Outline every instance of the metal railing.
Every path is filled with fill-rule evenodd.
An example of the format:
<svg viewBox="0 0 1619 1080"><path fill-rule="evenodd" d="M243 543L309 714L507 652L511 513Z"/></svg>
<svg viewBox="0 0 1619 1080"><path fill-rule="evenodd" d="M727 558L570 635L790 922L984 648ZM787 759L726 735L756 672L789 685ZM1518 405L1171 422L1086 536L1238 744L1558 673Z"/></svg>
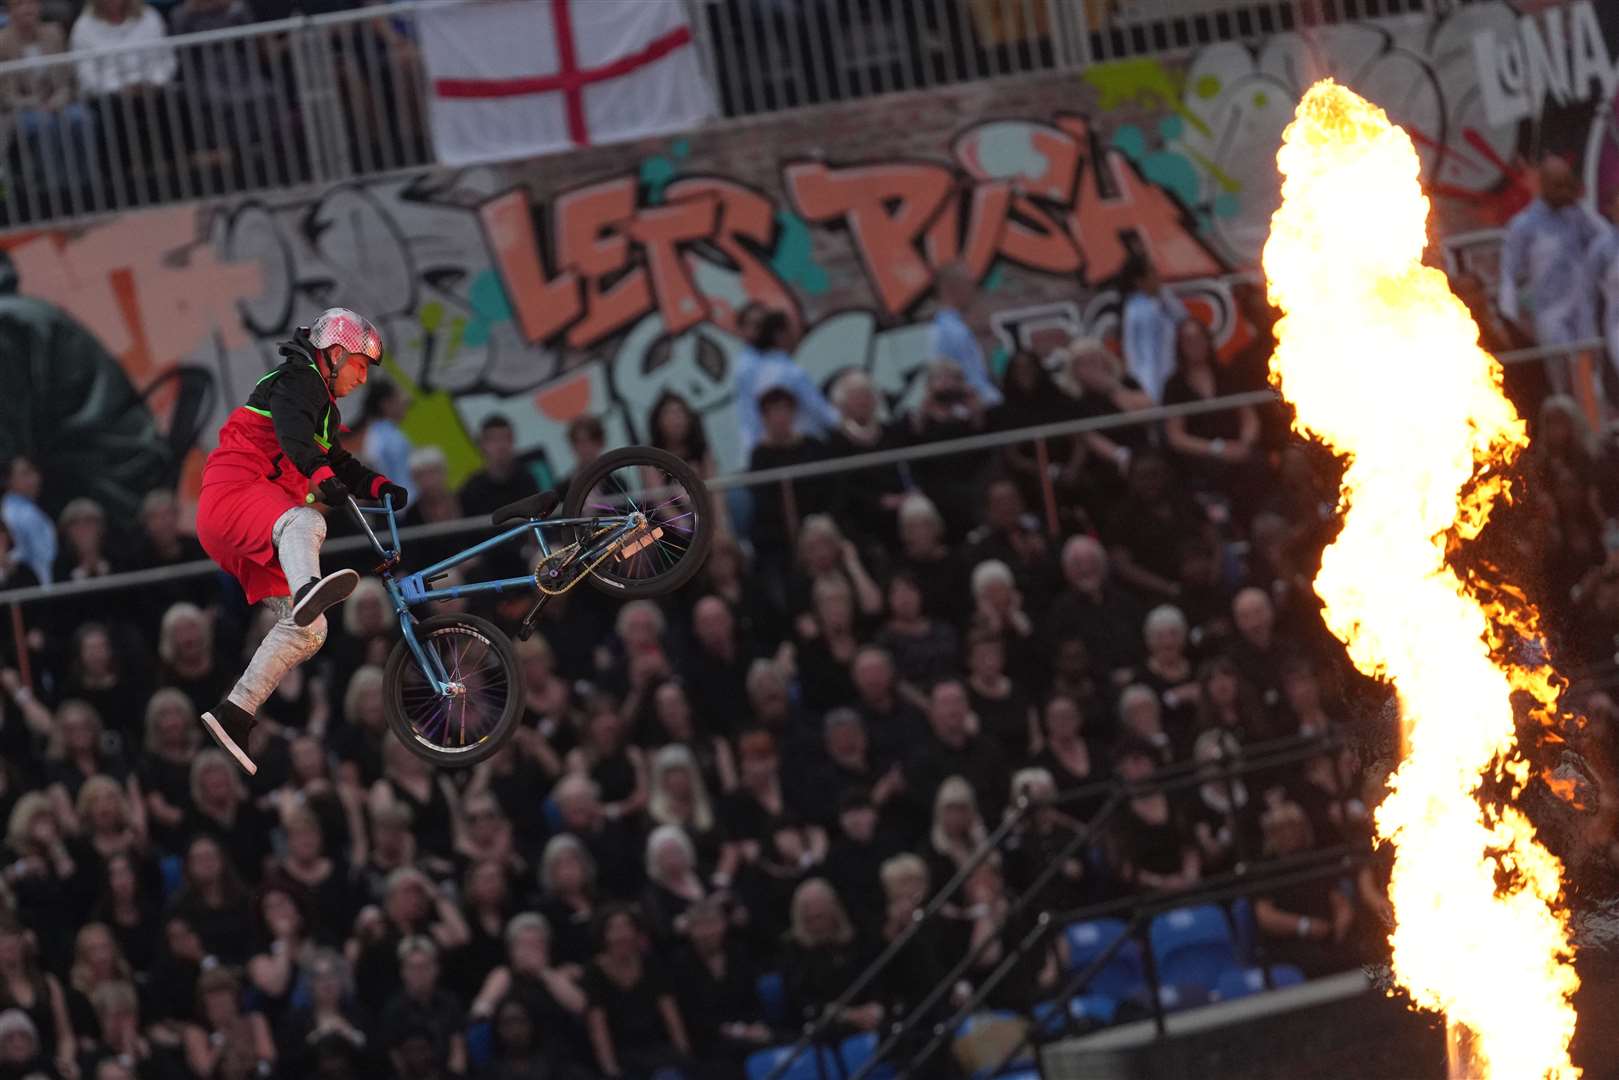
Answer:
<svg viewBox="0 0 1619 1080"><path fill-rule="evenodd" d="M35 57L0 64L0 175L0 228L58 222L163 204L272 190L426 165L433 162L420 60L413 39L419 10L461 0L413 0L403 4L167 36L158 41Z"/></svg>
<svg viewBox="0 0 1619 1080"><path fill-rule="evenodd" d="M1139 782L1112 777L1038 801L1022 794L1001 823L842 994L805 1025L798 1039L764 1079L780 1080L805 1053L826 1043L843 1010L859 1000L924 928L934 924L980 864L997 855L1004 844L1037 811L1105 797L1094 818L1079 825L1028 887L1012 900L994 930L966 952L923 998L889 1026L867 1061L847 1076L847 1080L864 1080L886 1065L902 1080L924 1067L954 1038L961 1022L970 1017L1029 954L1050 947L1052 936L1070 923L1109 916L1127 916L1128 930L1088 963L1075 966L1050 998L1061 1005L1064 1022L1056 1029L1032 1016L1025 1037L982 1075L999 1076L1036 1037L1048 1039L1072 1029L1066 1003L1096 977L1119 947L1143 934L1146 922L1155 914L1194 904L1233 899L1319 877L1342 875L1355 864L1355 853L1345 848L1312 851L1300 856L1248 861L1233 871L1186 888L1125 897L1069 912L1042 911L989 973L947 1019L938 1019L934 1012L987 951L1038 902L1064 862L1092 843L1127 800L1151 794L1177 794L1207 782L1234 784L1243 777L1301 764L1342 746L1341 736L1311 735L1276 739L1246 747L1241 757L1212 763L1177 762ZM1162 1037L1165 1013L1158 976L1145 948L1146 1003ZM904 1062L889 1061L903 1043L924 1030L928 1041ZM1259 965L1268 981L1269 965Z"/></svg>
<svg viewBox="0 0 1619 1080"><path fill-rule="evenodd" d="M69 221L123 210L342 180L429 165L434 159L417 27L421 9L470 0L410 0L385 6L170 36L153 42L0 63L0 229ZM1458 0L683 0L723 117L747 116L973 81L1072 69L1106 61L1185 51L1224 41L1251 41L1278 32L1441 9Z"/></svg>

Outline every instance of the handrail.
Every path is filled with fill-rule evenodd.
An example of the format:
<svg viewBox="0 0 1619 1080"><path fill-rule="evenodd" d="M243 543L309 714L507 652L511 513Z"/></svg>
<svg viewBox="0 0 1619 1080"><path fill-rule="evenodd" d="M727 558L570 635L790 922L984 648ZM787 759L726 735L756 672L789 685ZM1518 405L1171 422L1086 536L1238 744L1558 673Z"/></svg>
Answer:
<svg viewBox="0 0 1619 1080"><path fill-rule="evenodd" d="M1035 802L1022 794L997 828L976 849L962 868L912 918L912 923L884 949L835 1001L824 1007L816 1020L806 1023L800 1036L765 1080L778 1080L806 1048L816 1044L842 1011L940 911L971 874L1032 811L1106 793L1107 799L1090 821L1082 823L1058 854L1013 902L998 929L1018 917L1048 883L1065 860L1073 855L1127 799L1146 793L1163 793L1206 782L1209 773L1207 763L1175 762L1144 780L1133 782L1112 776ZM1286 736L1252 744L1240 759L1221 762L1216 774L1225 780L1310 758L1343 743L1341 734ZM989 937L970 950L910 1013L891 1027L889 1036L879 1044L867 1065L848 1080L862 1080L927 1013L994 939Z"/></svg>
<svg viewBox="0 0 1619 1080"><path fill-rule="evenodd" d="M1267 405L1279 402L1278 396L1269 389L1233 394L1207 400L1026 427L765 470L733 473L708 480L707 486L718 491L815 478L821 476L995 448L1040 439L1138 426L1171 418L1205 414L1252 405ZM197 561L172 566L120 573L86 581L66 582L0 591L0 604L18 604L58 598L89 595L212 574L218 569L211 561ZM487 518L469 517L452 521L401 528L400 540L429 539L488 529ZM1604 340L1593 338L1561 346L1537 347L1502 353L1496 358L1503 363L1519 363L1607 347ZM328 542L322 551L341 552L364 550L364 538L338 538Z"/></svg>
<svg viewBox="0 0 1619 1080"><path fill-rule="evenodd" d="M1031 936L1060 923L1096 918L1127 908L1133 913L1124 931L1084 968L1070 974L1050 999L1063 1005L1061 1031L1050 1035L1032 1018L1021 1040L1009 1049L989 1075L1000 1075L1039 1034L1045 1043L1066 1036L1073 1026L1073 1017L1065 1004L1104 967L1125 941L1138 935L1142 921L1152 916L1196 903L1210 903L1251 895L1262 889L1274 889L1342 873L1351 866L1368 860L1370 854L1341 845L1271 860L1257 865L1258 873L1247 874L1234 871L1187 888L1101 904L1076 911L1067 917L1055 914L1019 943L1021 951L1032 946ZM924 1060L977 1004L969 1001L918 1057ZM1153 1013L1161 1034L1163 1030L1163 1013L1157 987L1153 987ZM904 1080L910 1073L904 1068L894 1080Z"/></svg>

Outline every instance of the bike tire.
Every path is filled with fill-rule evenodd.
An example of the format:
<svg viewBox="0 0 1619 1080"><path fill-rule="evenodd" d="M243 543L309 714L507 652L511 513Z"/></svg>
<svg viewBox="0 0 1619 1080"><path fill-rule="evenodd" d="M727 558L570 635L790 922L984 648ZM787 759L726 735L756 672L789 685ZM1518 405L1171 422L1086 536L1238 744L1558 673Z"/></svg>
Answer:
<svg viewBox="0 0 1619 1080"><path fill-rule="evenodd" d="M384 709L389 729L409 751L432 764L444 767L467 767L486 760L504 746L515 730L523 709L518 662L509 637L488 620L467 613L426 618L417 622L414 631L419 644L426 648L435 637L446 634L468 634L484 642L498 658L509 691L500 716L491 732L472 745L458 749L447 748L422 737L406 716L403 695L407 671L421 672L413 654L403 640L396 643L388 658L384 671Z"/></svg>
<svg viewBox="0 0 1619 1080"><path fill-rule="evenodd" d="M577 476L569 486L562 516L570 518L591 516L585 510L586 500L599 483L618 470L638 467L659 470L684 489L695 513L697 524L689 547L672 566L653 577L633 579L598 570L589 574L590 584L601 592L624 600L650 598L666 595L689 581L703 565L713 538L715 523L713 502L706 486L687 462L668 452L648 447L626 447L603 454Z"/></svg>

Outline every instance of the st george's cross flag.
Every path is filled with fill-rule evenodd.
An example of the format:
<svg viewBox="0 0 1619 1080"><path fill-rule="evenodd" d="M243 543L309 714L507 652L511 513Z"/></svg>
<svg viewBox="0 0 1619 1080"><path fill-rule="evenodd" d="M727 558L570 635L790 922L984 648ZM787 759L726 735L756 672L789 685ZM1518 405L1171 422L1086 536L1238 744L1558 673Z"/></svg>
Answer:
<svg viewBox="0 0 1619 1080"><path fill-rule="evenodd" d="M421 46L428 76L431 124L438 160L455 167L688 130L715 115L712 93L702 72L684 4L677 0L491 0L487 3L425 8L420 14Z"/></svg>

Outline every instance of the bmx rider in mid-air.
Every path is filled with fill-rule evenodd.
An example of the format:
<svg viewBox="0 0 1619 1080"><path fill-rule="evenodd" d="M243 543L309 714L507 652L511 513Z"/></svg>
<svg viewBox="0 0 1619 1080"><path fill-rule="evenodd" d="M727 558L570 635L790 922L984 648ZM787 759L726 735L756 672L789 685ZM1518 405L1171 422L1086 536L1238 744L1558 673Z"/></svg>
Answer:
<svg viewBox="0 0 1619 1080"><path fill-rule="evenodd" d="M406 505L407 490L360 463L337 444L343 429L336 402L365 383L371 366L380 364L384 350L379 332L370 322L351 310L333 307L280 345L281 364L260 378L245 403L231 412L205 464L197 513L197 538L210 557L242 584L249 605L264 601L279 615L232 690L201 717L206 731L250 774L257 772L247 748L255 713L289 671L319 651L328 631L323 611L348 597L360 576L350 568L321 576L318 552L327 532L325 518L314 502L335 506L351 494L376 499L391 496L396 509Z"/></svg>

